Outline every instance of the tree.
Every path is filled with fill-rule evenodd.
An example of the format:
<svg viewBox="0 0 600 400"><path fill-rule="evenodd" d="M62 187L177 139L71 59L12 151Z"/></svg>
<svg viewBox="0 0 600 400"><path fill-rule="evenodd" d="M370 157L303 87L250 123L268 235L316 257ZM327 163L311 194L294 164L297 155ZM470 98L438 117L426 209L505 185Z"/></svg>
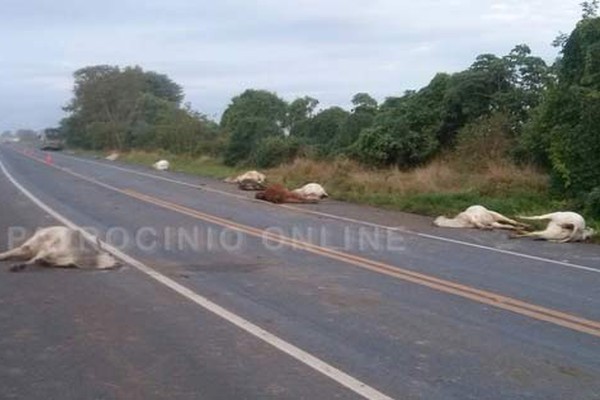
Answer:
<svg viewBox="0 0 600 400"><path fill-rule="evenodd" d="M253 151L262 139L269 136L283 136L287 110L287 103L272 92L261 90L248 89L238 96L234 97L222 117L220 126L230 138L225 154L225 162L229 165L233 165L250 160Z"/></svg>
<svg viewBox="0 0 600 400"><path fill-rule="evenodd" d="M427 135L411 130L405 120L401 117L391 117L371 128L366 129L362 131L353 149L354 156L364 163L380 167L390 165L395 165L405 168L417 166L427 160L433 153L437 146L437 142L433 136Z"/></svg>
<svg viewBox="0 0 600 400"><path fill-rule="evenodd" d="M298 155L300 148L300 143L296 138L283 136L268 136L259 141L252 154L252 160L255 165L260 168L269 168L274 167L283 163L292 161Z"/></svg>
<svg viewBox="0 0 600 400"><path fill-rule="evenodd" d="M589 1L585 1L580 4L582 8L582 19L590 19L596 17L599 5L599 4L598 0L593 0Z"/></svg>
<svg viewBox="0 0 600 400"><path fill-rule="evenodd" d="M314 115L314 111L319 103L317 99L307 96L296 99L289 104L286 121L286 126L289 130L290 135L295 136L301 136L305 135L305 131L308 127L308 122Z"/></svg>
<svg viewBox="0 0 600 400"><path fill-rule="evenodd" d="M581 20L569 37L562 50L563 57L557 70L557 82L550 87L544 101L536 112L534 118L527 127L522 145L548 163L551 169L553 180L562 193L581 199L585 198L589 192L600 186L600 112L600 36L600 18L588 18Z"/></svg>
<svg viewBox="0 0 600 400"><path fill-rule="evenodd" d="M183 99L183 91L181 87L170 79L167 75L157 73L150 71L143 73L146 88L145 92L151 94L155 97L175 104L180 105Z"/></svg>
<svg viewBox="0 0 600 400"><path fill-rule="evenodd" d="M274 136L283 137L282 129L279 126L263 116L257 116L255 117L246 117L236 122L230 134L230 138L225 152L225 156L224 160L227 165L236 165L242 163L249 162L252 158L254 152L260 142L266 138Z"/></svg>
<svg viewBox="0 0 600 400"><path fill-rule="evenodd" d="M531 49L526 44L522 44L516 46L508 55L503 57L510 71L510 89L496 94L496 101L499 106L499 111L509 116L513 119L514 130L519 131L523 124L527 122L530 116L530 111L539 105L546 90L552 82L552 77L551 70L542 58L531 55Z"/></svg>
<svg viewBox="0 0 600 400"><path fill-rule="evenodd" d="M319 102L317 99L307 96L298 98L291 102L288 107L287 118L288 123L286 124L289 126L293 126L297 124L305 121L312 117L315 109Z"/></svg>
<svg viewBox="0 0 600 400"><path fill-rule="evenodd" d="M333 151L333 145L343 133L344 126L348 118L349 114L347 111L339 107L331 107L321 111L310 119L305 129L300 134L295 136L299 138L316 150L317 155L322 156L330 155Z"/></svg>
<svg viewBox="0 0 600 400"><path fill-rule="evenodd" d="M388 124L390 120L403 120L410 130L430 138L435 138L435 142L445 141L450 142L456 128L449 123L444 126L444 118L447 114L447 96L453 77L447 74L441 73L435 76L427 86L417 91L406 91L402 97L388 97L379 108L374 123L374 127L384 123Z"/></svg>
<svg viewBox="0 0 600 400"><path fill-rule="evenodd" d="M144 71L139 67L126 67L122 69L116 66L98 65L79 69L74 74L74 96L65 109L70 115L61 122L61 129L70 145L96 149L110 148L125 149L135 146L145 146L155 142L153 126L157 121L158 115L167 111L174 112L179 110L183 95L182 88L165 75L150 71Z"/></svg>
<svg viewBox="0 0 600 400"><path fill-rule="evenodd" d="M287 110L287 103L275 94L264 90L248 89L238 96L234 97L222 116L220 125L224 130L233 131L237 125L247 118L261 118L268 122L281 128L285 125L285 121Z"/></svg>
<svg viewBox="0 0 600 400"><path fill-rule="evenodd" d="M560 32L557 36L551 43L552 46L561 49L563 48L567 41L569 36L566 33Z"/></svg>
<svg viewBox="0 0 600 400"><path fill-rule="evenodd" d="M354 143L352 156L365 164L380 167L396 164L397 160L397 156L399 151L399 146L392 133L387 132L381 125L373 128L367 129L361 133L358 140Z"/></svg>
<svg viewBox="0 0 600 400"><path fill-rule="evenodd" d="M368 112L376 112L378 105L376 100L368 94L360 92L354 95L352 99L352 103L354 106L353 112L361 111Z"/></svg>
<svg viewBox="0 0 600 400"><path fill-rule="evenodd" d="M342 154L347 153L351 150L350 147L358 138L362 131L372 126L378 111L378 104L376 100L367 93L356 93L351 100L354 107L346 118L341 128L337 133L330 145L330 154Z"/></svg>
<svg viewBox="0 0 600 400"><path fill-rule="evenodd" d="M155 146L177 154L187 154L193 156L204 152L212 153L210 142L217 140L217 130L211 129L209 123L204 116L194 111L187 104L184 109L176 107L174 103L170 103L170 107L163 108L159 113L156 122L154 126Z"/></svg>
<svg viewBox="0 0 600 400"><path fill-rule="evenodd" d="M501 93L507 93L511 87L511 72L508 64L504 59L488 54L477 56L475 63L467 70L453 75L450 80L445 94L442 123L439 134L439 139L442 145L453 145L456 134L460 128L468 123L502 108L502 104L499 100Z"/></svg>

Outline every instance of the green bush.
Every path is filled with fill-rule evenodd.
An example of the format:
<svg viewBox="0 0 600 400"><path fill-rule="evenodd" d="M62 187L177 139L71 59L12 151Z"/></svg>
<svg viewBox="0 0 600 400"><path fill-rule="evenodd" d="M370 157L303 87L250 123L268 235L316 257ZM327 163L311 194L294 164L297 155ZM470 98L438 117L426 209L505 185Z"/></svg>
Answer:
<svg viewBox="0 0 600 400"><path fill-rule="evenodd" d="M583 196L594 188L600 186L600 113L600 92L579 88L579 90L572 89L573 93L571 97L575 105L570 106L576 110L576 115L572 115L570 120L565 118L563 123L557 123L551 131L552 139L549 151L553 177L562 185L565 194L574 197L579 197Z"/></svg>
<svg viewBox="0 0 600 400"><path fill-rule="evenodd" d="M293 159L297 157L300 149L300 142L294 138L282 136L273 136L262 139L257 145L252 156L252 160L255 165L260 168L269 168L277 166L283 163L293 161Z"/></svg>
<svg viewBox="0 0 600 400"><path fill-rule="evenodd" d="M600 186L595 188L587 195L585 209L586 213L593 218L600 219Z"/></svg>
<svg viewBox="0 0 600 400"><path fill-rule="evenodd" d="M506 158L513 143L511 129L511 120L506 114L500 113L496 113L489 116L483 117L467 125L460 130L457 135L455 152L460 163L470 168L485 168L490 161L494 161L501 160Z"/></svg>
<svg viewBox="0 0 600 400"><path fill-rule="evenodd" d="M358 139L353 146L351 153L352 157L366 164L379 167L390 165L396 165L403 168L414 167L426 161L433 153L436 149L438 143L436 139L431 135L410 130L406 124L400 119L390 119L377 126L363 130Z"/></svg>
<svg viewBox="0 0 600 400"><path fill-rule="evenodd" d="M276 123L271 120L261 117L248 117L237 121L231 133L229 142L225 151L224 161L226 165L233 166L250 161L254 152L261 140L270 137L274 137L281 136L281 130Z"/></svg>
<svg viewBox="0 0 600 400"><path fill-rule="evenodd" d="M560 189L563 195L585 202L587 194L595 188L600 186L600 96L600 24L600 18L586 18L578 23L577 27L568 38L562 50L563 56L557 68L557 83L550 88L529 129L521 142L529 147L538 159L547 159L550 165L552 180Z"/></svg>
<svg viewBox="0 0 600 400"><path fill-rule="evenodd" d="M363 131L360 135L351 152L352 156L367 164L380 167L393 164L397 158L397 154L399 150L398 145L395 140L390 134L383 132L377 128L371 128Z"/></svg>

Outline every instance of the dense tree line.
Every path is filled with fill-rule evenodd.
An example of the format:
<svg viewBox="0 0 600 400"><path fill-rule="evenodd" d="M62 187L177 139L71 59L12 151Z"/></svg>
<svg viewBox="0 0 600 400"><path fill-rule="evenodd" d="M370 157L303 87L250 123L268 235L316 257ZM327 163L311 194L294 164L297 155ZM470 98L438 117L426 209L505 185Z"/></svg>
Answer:
<svg viewBox="0 0 600 400"><path fill-rule="evenodd" d="M574 31L560 43L562 56L556 66L556 78L546 90L543 103L532 112L533 116L530 123L526 128L522 140L525 151L534 161L550 170L554 185L570 197L582 200L586 203L589 212L600 216L600 18L594 18L595 8L585 10L584 19L580 21Z"/></svg>
<svg viewBox="0 0 600 400"><path fill-rule="evenodd" d="M288 103L274 93L263 90L248 89L231 100L218 125L182 104L183 90L166 76L134 67L92 66L75 72L74 98L65 109L70 115L61 122L60 129L72 145L96 149L162 148L175 153L208 154L221 157L229 165L255 165L259 167L271 167L300 156L324 159L344 156L373 167L396 166L400 168L412 168L425 163L441 153L471 148L475 139L483 143L510 143L506 156L518 163L536 164L550 172L554 184L561 192L588 204L588 208L597 210L600 199L600 30L600 19L596 17L597 1L583 3L584 16L570 35L561 35L555 42L561 54L553 65L547 65L542 58L534 56L527 45L521 44L505 55L482 54L465 70L454 74L439 73L423 88L386 99L380 104L367 93L358 93L353 98L350 112L337 106L318 110L319 100L309 97L298 98Z"/></svg>
<svg viewBox="0 0 600 400"><path fill-rule="evenodd" d="M515 135L519 134L531 116L531 111L540 104L546 89L553 78L552 69L540 58L531 55L531 50L525 45L519 45L503 58L488 53L478 57L469 69L455 74L437 74L426 87L418 91L409 91L399 97L389 97L381 104L365 93L358 93L352 98L353 109L349 112L336 106L315 112L318 100L308 97L297 99L288 104L274 93L256 90L248 90L233 99L222 118L221 128L229 137L225 160L230 164L249 162L275 162L256 155L263 152L276 153L275 147L284 149L276 155L294 157L299 152L318 157L330 157L344 155L374 166L396 165L407 169L425 162L444 148L451 148L461 128L474 121L499 113L507 115L512 121Z"/></svg>
<svg viewBox="0 0 600 400"><path fill-rule="evenodd" d="M143 70L139 67L127 67L123 69L113 66L100 65L83 68L74 73L74 97L64 109L70 115L61 121L60 130L70 145L91 149L115 149L124 150L134 148L156 149L160 148L176 153L198 154L202 152L218 152L218 125L186 106L182 106L183 94L182 88L165 75Z"/></svg>

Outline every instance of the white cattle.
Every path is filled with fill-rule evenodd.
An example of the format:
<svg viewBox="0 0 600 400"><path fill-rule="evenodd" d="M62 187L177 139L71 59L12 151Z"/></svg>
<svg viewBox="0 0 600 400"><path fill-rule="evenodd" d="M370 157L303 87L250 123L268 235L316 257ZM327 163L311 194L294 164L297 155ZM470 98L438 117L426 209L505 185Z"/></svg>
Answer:
<svg viewBox="0 0 600 400"><path fill-rule="evenodd" d="M92 244L85 240L80 232L63 226L57 226L40 229L22 245L16 248L0 254L0 261L12 260L24 262L14 265L10 270L19 271L30 265L37 264L53 267L73 267L85 269L108 269L117 267L119 263L113 256L102 250L99 243Z"/></svg>
<svg viewBox="0 0 600 400"><path fill-rule="evenodd" d="M114 152L110 154L104 158L109 161L115 161L119 158L120 154L118 152Z"/></svg>
<svg viewBox="0 0 600 400"><path fill-rule="evenodd" d="M320 184L316 183L310 183L292 191L293 192L302 196L306 198L311 198L320 199L324 198L329 197L325 190Z"/></svg>
<svg viewBox="0 0 600 400"><path fill-rule="evenodd" d="M170 168L170 164L169 161L165 160L160 160L153 164L153 168L157 170L164 171L168 170Z"/></svg>
<svg viewBox="0 0 600 400"><path fill-rule="evenodd" d="M527 226L502 215L502 214L489 210L480 205L469 206L465 211L463 211L453 218L449 218L442 216L439 217L434 220L434 225L442 227L457 228L467 228L490 229L498 228L503 229L511 229L513 230L526 228Z"/></svg>
<svg viewBox="0 0 600 400"><path fill-rule="evenodd" d="M266 175L263 174L255 170L251 170L253 171L248 171L236 177L230 177L225 179L225 182L230 183L239 183L243 181L254 181L258 183L264 183L266 179Z"/></svg>
<svg viewBox="0 0 600 400"><path fill-rule="evenodd" d="M533 220L549 220L546 229L538 231L528 232L520 232L512 237L528 237L562 243L567 242L583 241L594 235L595 231L590 228L586 228L586 224L584 219L580 214L569 211L562 211L536 216L519 216L520 219Z"/></svg>

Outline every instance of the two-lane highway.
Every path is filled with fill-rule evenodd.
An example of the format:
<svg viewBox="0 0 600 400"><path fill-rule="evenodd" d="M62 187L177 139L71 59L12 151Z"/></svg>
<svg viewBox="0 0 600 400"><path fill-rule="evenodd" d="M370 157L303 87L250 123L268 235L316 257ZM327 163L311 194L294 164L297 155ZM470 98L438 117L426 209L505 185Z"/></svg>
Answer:
<svg viewBox="0 0 600 400"><path fill-rule="evenodd" d="M54 153L48 163L43 153L18 147L0 147L0 159L7 174L0 175L0 247L6 248L10 226L33 227L57 223L30 200L35 197L53 212L81 226L95 229L104 240L191 293L188 297L131 266L112 272L92 273L46 270L6 275L0 283L4 295L0 323L6 338L0 342L0 385L9 398L327 398L380 397L438 399L575 398L600 399L600 249L592 245L564 245L508 240L505 234L438 230L419 217L328 201L299 209L260 203L216 181L85 159ZM190 299L197 295L235 316L229 319ZM235 324L237 317L253 329ZM14 183L31 194L27 198Z"/></svg>

